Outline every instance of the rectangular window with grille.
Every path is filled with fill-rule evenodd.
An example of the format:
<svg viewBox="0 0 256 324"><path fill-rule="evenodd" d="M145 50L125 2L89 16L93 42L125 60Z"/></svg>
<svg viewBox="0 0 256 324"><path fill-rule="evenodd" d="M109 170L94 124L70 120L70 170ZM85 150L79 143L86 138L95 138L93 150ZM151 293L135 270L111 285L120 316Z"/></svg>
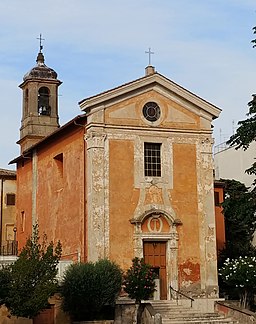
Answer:
<svg viewBox="0 0 256 324"><path fill-rule="evenodd" d="M157 177L161 177L161 144L159 143L144 143L144 175L146 176Z"/></svg>
<svg viewBox="0 0 256 324"><path fill-rule="evenodd" d="M14 206L15 204L15 194L6 194L6 205L9 206Z"/></svg>

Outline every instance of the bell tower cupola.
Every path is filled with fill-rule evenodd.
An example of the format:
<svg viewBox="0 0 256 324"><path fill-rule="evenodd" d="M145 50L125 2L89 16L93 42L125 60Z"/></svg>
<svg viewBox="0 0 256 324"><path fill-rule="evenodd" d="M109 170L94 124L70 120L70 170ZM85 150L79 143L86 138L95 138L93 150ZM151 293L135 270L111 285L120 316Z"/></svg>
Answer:
<svg viewBox="0 0 256 324"><path fill-rule="evenodd" d="M36 65L29 72L24 75L23 81L19 86L23 92L22 116L20 132L20 140L16 143L20 144L20 149L22 153L31 146L35 144L43 138L49 135L59 127L58 104L58 87L62 82L57 79L57 73L52 69L46 66L41 43L42 39L40 34L40 50L37 56Z"/></svg>

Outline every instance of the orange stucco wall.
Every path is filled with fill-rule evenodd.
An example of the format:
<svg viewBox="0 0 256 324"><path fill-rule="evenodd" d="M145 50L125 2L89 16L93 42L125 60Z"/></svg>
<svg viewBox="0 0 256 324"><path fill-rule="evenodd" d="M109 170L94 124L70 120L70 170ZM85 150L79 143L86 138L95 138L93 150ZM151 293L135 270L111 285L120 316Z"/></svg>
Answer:
<svg viewBox="0 0 256 324"><path fill-rule="evenodd" d="M19 200L18 213L25 209L26 217L25 233L22 232L20 223L18 233L20 246L24 245L25 239L31 232L32 194L32 186L36 186L36 216L38 219L39 231L46 233L49 239L55 242L61 241L63 248L62 258L76 260L81 257L82 260L86 258L86 252L84 247L85 239L84 229L85 225L84 221L85 217L84 184L85 179L84 170L84 148L85 142L83 137L84 129L78 127L68 132L57 140L38 150L36 163L37 167L37 184L32 184L32 161L26 163L18 174L19 181L23 187L22 201ZM61 155L63 156L63 162L59 160Z"/></svg>
<svg viewBox="0 0 256 324"><path fill-rule="evenodd" d="M17 234L18 246L19 250L24 246L27 238L31 235L32 223L32 217L31 219L32 211L32 163L30 157L17 164L17 189L18 187L17 196L17 202L16 207L17 205L16 214L17 230ZM24 219L21 218L24 217Z"/></svg>
<svg viewBox="0 0 256 324"><path fill-rule="evenodd" d="M172 205L176 213L176 216L182 221L182 226L178 226L179 238L179 253L178 257L179 271L179 281L190 281L195 282L200 279L200 257L199 234L198 213L197 182L196 159L196 146L191 144L173 144L173 189L170 194Z"/></svg>
<svg viewBox="0 0 256 324"><path fill-rule="evenodd" d="M179 280L196 282L200 280L200 258L197 197L196 147L195 145L185 144L173 144L173 189L169 194L171 202L177 216L182 222L182 226L178 226L179 236ZM115 260L124 268L130 265L131 259L134 257L133 252L133 225L129 221L133 216L136 207L138 203L139 191L134 188L134 149L132 141L117 140L113 140L109 142L110 165L109 171L110 173L110 197L109 201L110 207L110 257ZM145 223L141 230L146 231ZM167 229L167 224L164 225L163 231Z"/></svg>
<svg viewBox="0 0 256 324"><path fill-rule="evenodd" d="M132 237L133 231L133 226L129 221L133 216L133 214L138 202L139 194L138 190L134 189L134 149L132 141L118 140L111 140L109 144L109 184L110 192L109 200L110 208L109 212L110 218L109 222L110 234L110 258L116 261L122 268L126 268L130 266L132 258L134 257L133 252L133 241Z"/></svg>

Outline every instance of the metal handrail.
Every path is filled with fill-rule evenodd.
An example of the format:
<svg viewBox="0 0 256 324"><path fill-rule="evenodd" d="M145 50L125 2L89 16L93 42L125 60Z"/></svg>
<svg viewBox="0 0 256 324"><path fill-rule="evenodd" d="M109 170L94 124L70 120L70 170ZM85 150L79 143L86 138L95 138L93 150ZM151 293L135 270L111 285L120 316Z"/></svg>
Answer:
<svg viewBox="0 0 256 324"><path fill-rule="evenodd" d="M16 256L18 252L18 242L16 241L7 241L7 244L5 245L0 246L0 255L4 256L8 256L12 255Z"/></svg>
<svg viewBox="0 0 256 324"><path fill-rule="evenodd" d="M182 295L183 296L191 301L191 306L192 308L192 304L194 300L192 297L186 295L178 290L174 289L171 285L170 288L170 290L174 290L172 291L176 292L176 300L178 305L178 299L179 299L178 295Z"/></svg>

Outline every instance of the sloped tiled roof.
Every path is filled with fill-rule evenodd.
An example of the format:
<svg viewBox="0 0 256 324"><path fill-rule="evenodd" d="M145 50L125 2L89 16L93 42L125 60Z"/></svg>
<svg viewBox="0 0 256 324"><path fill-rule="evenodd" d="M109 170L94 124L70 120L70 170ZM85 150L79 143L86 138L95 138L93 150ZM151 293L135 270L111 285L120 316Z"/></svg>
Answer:
<svg viewBox="0 0 256 324"><path fill-rule="evenodd" d="M0 177L10 177L15 178L16 176L16 171L13 170L3 169L0 168Z"/></svg>

